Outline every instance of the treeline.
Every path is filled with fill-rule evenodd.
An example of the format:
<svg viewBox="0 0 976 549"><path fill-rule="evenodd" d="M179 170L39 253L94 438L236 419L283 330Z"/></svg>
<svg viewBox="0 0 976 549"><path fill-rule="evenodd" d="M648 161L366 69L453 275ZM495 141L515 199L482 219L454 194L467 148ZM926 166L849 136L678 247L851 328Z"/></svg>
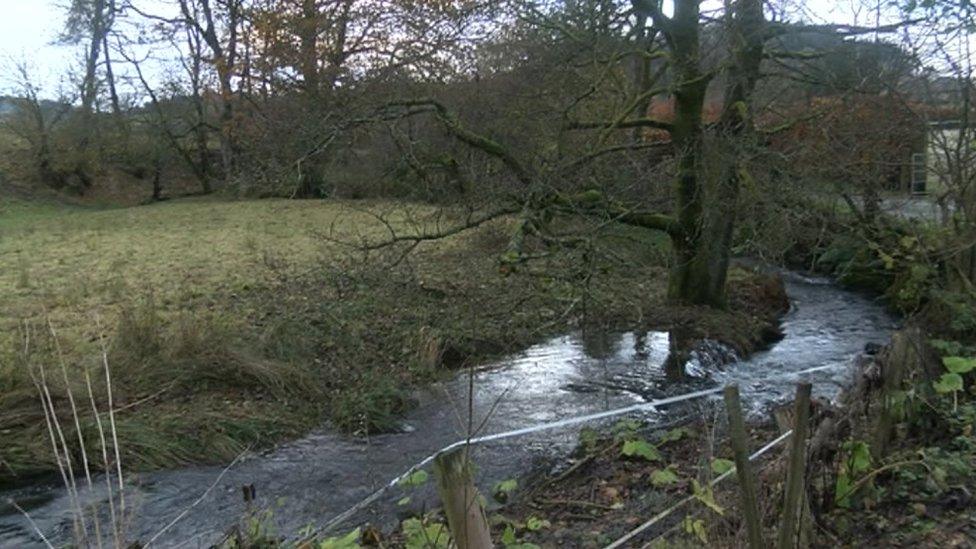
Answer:
<svg viewBox="0 0 976 549"><path fill-rule="evenodd" d="M579 160L594 152L592 135L580 135L574 122L611 121L636 98L637 114L665 102L672 76L665 61L646 54L663 39L654 28L638 30L632 5L602 1L555 3L490 0L451 2L380 2L357 0L180 0L169 5L109 0L73 0L61 40L79 45L84 61L59 90L41 88L27 63L15 67L15 96L7 101L6 126L28 145L30 158L22 162L42 184L83 193L109 168L154 180L154 198L162 197L167 180L191 179L200 193L224 187L255 195L314 196L392 195L431 198L466 194L504 182L495 163L478 155L428 119L389 105L405 99L436 98L469 126L540 163ZM917 60L892 44L855 41L835 29L806 29L798 25L781 33L770 47L768 68L778 81L763 83L770 113L809 106L811 98L871 89L876 94L919 82ZM589 173L572 170L571 178L586 180L598 170L601 183L651 181L664 156L655 153L646 128L635 128L633 137L620 132L598 138L619 148L610 159L594 159ZM703 22L701 43L708 71L716 71L708 92L716 109L726 75L721 65L729 60L723 24Z"/></svg>
<svg viewBox="0 0 976 549"><path fill-rule="evenodd" d="M970 84L962 70L945 70L950 44L965 27L946 25L942 4L886 13L895 23L866 26L807 24L778 5L746 0L710 12L697 0L676 1L669 15L661 2L490 0L180 0L167 4L106 0L73 0L62 39L84 50L83 64L55 102L44 101L53 91L39 89L26 63L18 66L16 110L5 118L7 127L22 139L22 165L39 183L84 194L102 177L119 172L152 182L152 199L188 192L291 197L391 197L459 204L484 213L442 230L449 235L494 216L519 214L519 223L503 261L508 271L536 255L526 244L580 245L587 236L566 233L553 219L583 215L668 232L674 248L672 295L680 301L723 306L725 275L733 239L755 249L783 251L804 238L795 231L820 230L826 222L807 217L840 199L861 224L874 224L887 191L906 191L920 177L937 177L945 211L964 211L968 177L955 170L970 148L955 138L941 163L928 162L932 119L968 119Z"/></svg>

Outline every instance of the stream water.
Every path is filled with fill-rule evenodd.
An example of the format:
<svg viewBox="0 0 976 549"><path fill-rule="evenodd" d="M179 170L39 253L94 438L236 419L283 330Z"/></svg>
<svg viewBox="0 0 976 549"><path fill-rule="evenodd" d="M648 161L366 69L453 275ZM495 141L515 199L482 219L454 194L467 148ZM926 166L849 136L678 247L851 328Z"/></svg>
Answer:
<svg viewBox="0 0 976 549"><path fill-rule="evenodd" d="M715 343L700 344L686 366L689 376L681 381L669 380L666 370L670 336L665 332L576 334L555 338L475 373L426 389L419 395L420 404L405 418L402 432L355 440L324 429L265 453L244 457L215 483L224 467L193 467L136 475L127 481L126 506L135 511L127 525L128 538L147 541L187 509L191 511L156 540L155 547L205 547L219 540L247 512L240 487L254 484L257 497L252 508L274 510L270 521L280 534L294 534L309 524L321 525L436 450L463 437L468 428L469 407L481 434L505 431L737 381L750 412L760 413L772 403L786 399L800 378L812 381L815 394L830 398L850 381L853 363L869 343L883 344L898 322L867 297L843 291L826 280L785 273L786 286L793 305L783 322L784 338L769 349L742 360ZM10 497L29 512L38 529L55 544L71 539L71 506L65 490L54 484L40 484L0 494L0 548L44 546L28 520L6 503ZM579 428L569 428L487 443L474 452L481 486L486 489L499 480L516 477L540 467L549 467L574 446ZM431 486L410 490L394 488L347 526L366 521L388 526L401 513L431 505ZM663 421L681 412L671 407L646 414ZM699 401L679 406L684 413L699 411L710 403ZM400 507L395 502L410 493L412 503ZM102 487L86 497L104 501ZM212 484L212 491L191 507ZM826 365L828 369L803 373Z"/></svg>

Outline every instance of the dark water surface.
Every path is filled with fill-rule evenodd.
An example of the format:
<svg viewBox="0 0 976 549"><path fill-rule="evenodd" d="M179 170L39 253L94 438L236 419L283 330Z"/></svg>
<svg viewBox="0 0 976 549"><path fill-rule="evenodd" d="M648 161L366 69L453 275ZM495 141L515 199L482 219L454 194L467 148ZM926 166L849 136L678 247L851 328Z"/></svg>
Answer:
<svg viewBox="0 0 976 549"><path fill-rule="evenodd" d="M692 377L680 382L668 381L664 365L669 353L669 334L663 332L575 334L556 338L474 373L472 407L481 434L500 432L737 381L750 412L759 413L773 402L786 399L800 378L814 382L814 393L831 398L850 381L853 362L868 343L884 343L898 322L867 297L841 290L827 280L786 273L786 287L794 307L783 320L784 340L742 361L717 344L706 342L692 354L687 368ZM212 492L153 544L162 547L205 547L219 540L246 512L240 486L253 483L257 494L256 509L272 508L276 532L293 535L309 524L321 525L432 452L463 437L467 427L469 375L423 390L419 406L406 416L403 432L355 439L324 429L268 452L243 458L215 484L224 467L193 467L136 475L127 481L127 507L136 510L127 527L129 538L147 541L191 505L213 484ZM43 546L26 519L5 503L11 497L28 510L40 530L54 543L68 541L71 531L70 505L66 492L57 485L42 484L0 494L0 547ZM553 462L574 447L579 427L545 432L489 443L478 448L474 455L483 488ZM413 510L432 503L430 486L413 492L396 487L352 522L392 523L399 509L395 502L409 493ZM676 410L663 409L645 414L665 421ZM97 482L93 498L104 501L103 482ZM703 409L701 402L680 407L686 412ZM829 370L802 373L826 365Z"/></svg>

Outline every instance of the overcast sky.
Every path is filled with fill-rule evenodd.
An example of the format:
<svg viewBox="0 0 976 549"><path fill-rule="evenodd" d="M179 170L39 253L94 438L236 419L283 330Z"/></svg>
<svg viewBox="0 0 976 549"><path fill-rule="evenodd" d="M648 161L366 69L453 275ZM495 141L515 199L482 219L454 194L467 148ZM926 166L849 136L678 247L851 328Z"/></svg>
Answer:
<svg viewBox="0 0 976 549"><path fill-rule="evenodd" d="M76 57L77 51L74 47L52 46L64 21L63 10L55 0L0 0L0 71L9 71L11 63L27 61L37 79L46 83L57 82L57 75L65 71ZM5 89L9 87L9 77L4 74L0 85Z"/></svg>
<svg viewBox="0 0 976 549"><path fill-rule="evenodd" d="M45 96L53 96L61 76L72 66L77 66L81 55L78 47L56 45L57 36L64 23L64 5L69 0L0 0L0 92L9 91L11 86L9 72L11 64L23 60L27 61L32 70L32 78L42 86ZM786 0L793 20L802 14L804 20L822 22L854 22L855 6L865 0ZM141 0L141 4L158 12L165 9L167 3L163 0ZM860 23L868 24L873 21L861 10Z"/></svg>

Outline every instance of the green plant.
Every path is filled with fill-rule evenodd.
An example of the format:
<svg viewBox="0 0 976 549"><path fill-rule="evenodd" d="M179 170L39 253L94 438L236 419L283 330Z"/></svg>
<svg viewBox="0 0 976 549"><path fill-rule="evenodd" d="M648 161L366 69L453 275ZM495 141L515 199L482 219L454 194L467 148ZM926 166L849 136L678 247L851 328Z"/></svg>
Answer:
<svg viewBox="0 0 976 549"><path fill-rule="evenodd" d="M584 452L588 454L592 453L595 451L600 438L599 432L595 429L591 427L583 427L579 433L579 442Z"/></svg>
<svg viewBox="0 0 976 549"><path fill-rule="evenodd" d="M842 447L842 454L843 458L840 463L835 486L835 494L834 501L839 507L846 508L851 506L850 498L854 491L855 483L858 477L869 470L872 462L868 444L862 441L851 440L844 443Z"/></svg>
<svg viewBox="0 0 976 549"><path fill-rule="evenodd" d="M517 537L516 530L513 525L509 524L504 531L501 540L506 549L538 549L540 546L533 544L519 541Z"/></svg>
<svg viewBox="0 0 976 549"><path fill-rule="evenodd" d="M641 426L640 422L632 419L623 419L614 424L611 430L615 440L619 441L634 438L637 434Z"/></svg>
<svg viewBox="0 0 976 549"><path fill-rule="evenodd" d="M408 549L447 549L450 545L450 535L447 526L439 522L431 521L426 517L422 518L411 518L402 522L401 527L404 535L405 547Z"/></svg>
<svg viewBox="0 0 976 549"><path fill-rule="evenodd" d="M424 485L429 480L429 475L425 470L419 469L409 474L398 482L399 487L412 488Z"/></svg>
<svg viewBox="0 0 976 549"><path fill-rule="evenodd" d="M668 486L678 482L679 478L674 469L674 466L669 466L666 468L653 471L650 477L652 485L658 487Z"/></svg>
<svg viewBox="0 0 976 549"><path fill-rule="evenodd" d="M429 474L420 468L419 470L414 471L398 481L397 485L406 490L415 488L426 484L429 478ZM397 506L404 506L410 503L411 499L410 495L407 495L400 498L397 502Z"/></svg>
<svg viewBox="0 0 976 549"><path fill-rule="evenodd" d="M709 482L702 486L697 480L693 479L692 481L693 495L696 499L714 512L719 515L724 515L724 509L719 505L715 499L713 488Z"/></svg>
<svg viewBox="0 0 976 549"><path fill-rule="evenodd" d="M641 439L632 439L625 441L622 447L621 454L626 457L636 457L641 458L647 461L660 461L662 458L660 453L656 447L645 440Z"/></svg>
<svg viewBox="0 0 976 549"><path fill-rule="evenodd" d="M551 523L549 521L533 515L528 518L525 526L527 530L532 531L537 531L551 527Z"/></svg>
<svg viewBox="0 0 976 549"><path fill-rule="evenodd" d="M686 534L693 535L703 544L708 545L708 539L704 521L701 519L695 519L690 515L686 515L682 522L682 526Z"/></svg>
<svg viewBox="0 0 976 549"><path fill-rule="evenodd" d="M662 445L666 443L679 441L692 435L693 431L685 427L678 427L670 430L662 436L658 445Z"/></svg>
<svg viewBox="0 0 976 549"><path fill-rule="evenodd" d="M495 500L501 503L505 503L518 487L518 482L514 479L508 479L496 483L492 490L492 494Z"/></svg>
<svg viewBox="0 0 976 549"><path fill-rule="evenodd" d="M735 465L733 461L726 459L718 458L714 458L711 462L711 469L713 473L720 475L734 468Z"/></svg>
<svg viewBox="0 0 976 549"><path fill-rule="evenodd" d="M358 528L341 537L333 537L327 538L318 543L318 549L358 549L361 547L358 541L362 532Z"/></svg>
<svg viewBox="0 0 976 549"><path fill-rule="evenodd" d="M951 394L953 399L953 412L955 413L958 409L958 393L964 390L964 383L963 374L969 373L976 368L976 358L967 358L956 356L947 356L942 359L943 364L948 372L943 374L938 381L933 382L933 387L938 394Z"/></svg>

